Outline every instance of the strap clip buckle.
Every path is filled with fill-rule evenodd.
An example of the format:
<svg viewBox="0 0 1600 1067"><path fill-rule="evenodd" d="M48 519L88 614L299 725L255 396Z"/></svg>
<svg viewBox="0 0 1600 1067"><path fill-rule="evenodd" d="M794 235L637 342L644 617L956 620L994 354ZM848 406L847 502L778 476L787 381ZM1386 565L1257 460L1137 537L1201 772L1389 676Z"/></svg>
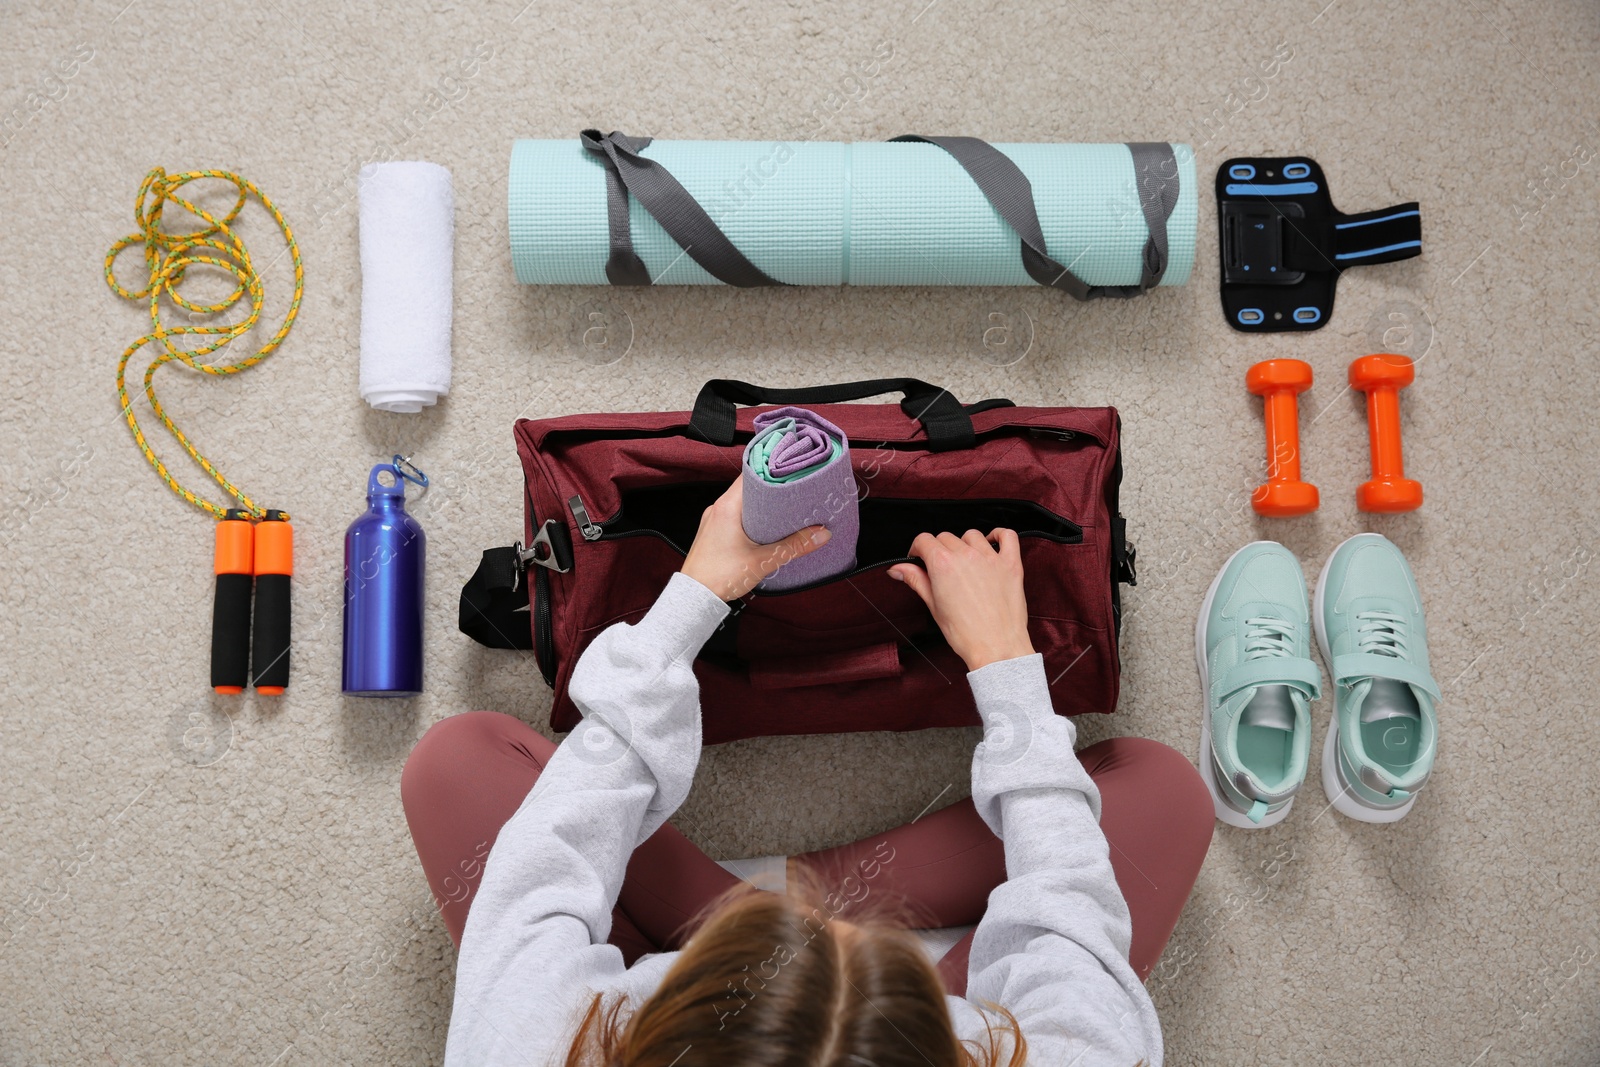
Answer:
<svg viewBox="0 0 1600 1067"><path fill-rule="evenodd" d="M558 524L556 519L548 519L541 526L526 549L520 541L515 542L515 546L519 573L526 573L529 563L557 573L569 573L572 567L562 565L551 535L552 528Z"/></svg>

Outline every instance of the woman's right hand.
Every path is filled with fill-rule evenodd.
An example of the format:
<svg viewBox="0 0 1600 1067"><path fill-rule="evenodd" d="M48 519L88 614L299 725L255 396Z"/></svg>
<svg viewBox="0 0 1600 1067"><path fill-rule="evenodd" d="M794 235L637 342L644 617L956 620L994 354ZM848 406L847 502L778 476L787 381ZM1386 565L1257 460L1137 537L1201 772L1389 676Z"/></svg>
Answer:
<svg viewBox="0 0 1600 1067"><path fill-rule="evenodd" d="M703 512L698 531L681 569L683 573L709 588L720 600L731 601L742 598L782 565L819 548L829 540L831 532L821 525L807 527L773 544L762 545L753 541L745 534L742 523L742 478L733 481L729 488Z"/></svg>
<svg viewBox="0 0 1600 1067"><path fill-rule="evenodd" d="M1028 632L1019 537L1012 529L993 529L987 537L973 529L958 538L953 533L919 534L907 554L922 561L923 565L898 564L888 569L889 576L908 585L927 605L952 649L962 658L971 672L998 661L1034 654Z"/></svg>

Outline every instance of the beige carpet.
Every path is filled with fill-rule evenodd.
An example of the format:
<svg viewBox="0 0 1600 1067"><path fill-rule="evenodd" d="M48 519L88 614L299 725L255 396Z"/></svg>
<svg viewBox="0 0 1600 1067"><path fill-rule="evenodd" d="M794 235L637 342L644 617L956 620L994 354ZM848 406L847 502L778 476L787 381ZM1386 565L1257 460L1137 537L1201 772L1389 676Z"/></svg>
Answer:
<svg viewBox="0 0 1600 1067"><path fill-rule="evenodd" d="M1192 617L1215 568L1247 539L1281 538L1313 573L1341 538L1375 528L1406 549L1425 593L1444 700L1439 771L1412 816L1394 827L1361 826L1325 810L1315 780L1286 824L1256 835L1222 829L1152 988L1173 1064L1592 1065L1600 1061L1600 948L1595 700L1597 227L1597 16L1590 3L1287 1L1282 3L990 5L964 0L831 4L457 4L426 14L370 2L105 0L7 7L0 19L0 316L6 325L0 433L0 1063L430 1063L443 1054L455 956L430 903L403 821L396 787L406 752L431 722L471 708L500 708L545 729L550 698L529 657L480 650L455 631L456 594L481 548L517 536L521 521L512 419L577 411L682 408L709 376L798 384L915 373L970 399L1119 406L1125 421L1125 509L1140 550L1142 583L1128 596L1123 707L1083 735L1144 734L1193 752L1198 732ZM1203 181L1199 263L1190 286L1134 302L1078 306L1042 290L536 292L514 284L506 243L504 171L513 137L573 135L588 124L670 137L876 139L916 130L1015 140L1181 139L1196 144ZM153 166L236 168L278 200L304 244L303 316L282 353L241 378L217 382L167 369L160 381L181 424L256 499L293 510L298 533L294 677L288 697L214 700L206 692L212 524L162 488L116 417L114 363L146 321L100 280L106 245L129 230L138 181ZM1354 212L1414 198L1424 204L1426 256L1348 275L1328 327L1294 341L1234 334L1219 314L1211 174L1227 155L1296 150L1321 160L1339 206ZM709 751L678 825L718 857L819 847L891 825L965 792L970 731L761 740ZM448 401L420 416L374 414L355 393L360 290L352 177L363 160L394 155L448 164L458 187L456 382ZM438 483L418 512L430 535L427 695L398 703L339 697L341 531L360 509L366 466L398 450L413 454ZM1427 356L1404 402L1408 467L1429 492L1421 513L1369 519L1352 506L1366 463L1364 413L1341 384L1349 360L1381 346ZM1301 422L1322 511L1284 524L1256 520L1246 501L1263 468L1259 405L1242 388L1245 367L1269 355L1306 358L1319 376ZM577 340L595 302L632 340L621 360L602 366ZM270 222L254 213L243 228L263 263L278 254ZM980 343L995 314L1017 329L1009 356ZM286 302L287 259L269 269L269 314Z"/></svg>

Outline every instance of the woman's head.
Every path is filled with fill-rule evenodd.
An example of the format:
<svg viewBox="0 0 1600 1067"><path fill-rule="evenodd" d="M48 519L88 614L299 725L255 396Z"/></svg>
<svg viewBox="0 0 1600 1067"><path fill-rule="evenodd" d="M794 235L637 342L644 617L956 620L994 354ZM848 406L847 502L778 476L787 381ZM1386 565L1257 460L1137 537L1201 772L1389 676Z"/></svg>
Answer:
<svg viewBox="0 0 1600 1067"><path fill-rule="evenodd" d="M596 997L581 1025L566 1067L967 1067L997 1063L1002 1032L991 1031L988 1047L976 1051L956 1039L944 999L943 985L913 936L902 929L864 922L848 922L808 893L779 894L751 891L734 895L718 908L687 943L657 991L629 1017L622 1003L604 1004ZM1021 1065L1025 1049L1013 1021L1003 1029L1015 1038L1009 1065Z"/></svg>

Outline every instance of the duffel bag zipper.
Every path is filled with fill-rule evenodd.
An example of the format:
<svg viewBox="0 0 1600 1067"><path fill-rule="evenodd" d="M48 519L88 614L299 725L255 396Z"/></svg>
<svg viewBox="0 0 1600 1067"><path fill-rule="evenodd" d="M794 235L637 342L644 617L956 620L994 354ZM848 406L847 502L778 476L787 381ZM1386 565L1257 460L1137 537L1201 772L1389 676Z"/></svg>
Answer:
<svg viewBox="0 0 1600 1067"><path fill-rule="evenodd" d="M580 533L586 541L597 541L606 534L604 525L593 522L586 506L580 496L575 494L568 501L569 508L579 525ZM746 606L747 600L742 599L730 603L730 619L737 616ZM604 522L608 524L616 522L621 516L620 506L618 512Z"/></svg>
<svg viewBox="0 0 1600 1067"><path fill-rule="evenodd" d="M535 606L533 623L536 649L536 658L541 674L548 685L553 687L556 670L552 626L552 614L549 591L549 578L546 572L540 570L534 574L534 596Z"/></svg>
<svg viewBox="0 0 1600 1067"><path fill-rule="evenodd" d="M588 542L598 541L607 536L608 530L622 519L624 510L620 505L615 513L597 523L593 519L580 495L575 494L568 499L569 509L578 525L581 536ZM1040 512L1068 528L1072 533L1065 535L1039 530L1017 530L1020 536L1038 537L1062 544L1080 544L1083 539L1082 527L1071 520L1037 504L1033 504ZM634 534L650 534L655 532L641 529L627 532L619 536L628 536ZM687 547L674 546L681 551L687 551ZM905 562L912 557L906 557L895 562ZM1069 435L1072 431L1058 431ZM973 501L982 504L988 501Z"/></svg>
<svg viewBox="0 0 1600 1067"><path fill-rule="evenodd" d="M533 572L534 593L533 598L533 629L537 661L546 682L553 687L556 674L552 611L548 574L542 567ZM574 494L568 501L569 508L578 524L581 535L587 541L597 541L603 534L602 528L593 522L580 496Z"/></svg>
<svg viewBox="0 0 1600 1067"><path fill-rule="evenodd" d="M621 505L614 514L598 523L594 522L581 496L575 494L568 499L569 508L585 541L592 542L608 536L608 528L619 522L624 514ZM1082 528L1071 520L1039 505L1033 504L1039 511L1068 527L1073 533L1065 535L1038 530L1018 530L1019 536L1040 538L1059 544L1081 544L1083 540ZM897 559L882 561L792 589L777 591L755 591L754 595L771 597L806 591L827 582L852 577L881 566L915 561L908 556ZM610 535L614 538L641 535L662 536L652 531L638 530ZM668 544L680 551L687 551L687 547L681 547L668 540ZM1072 431L1046 431L1053 434L1057 433L1072 436ZM745 601L739 601L734 613L742 609Z"/></svg>
<svg viewBox="0 0 1600 1067"><path fill-rule="evenodd" d="M581 535L587 541L594 541L600 539L604 532L601 526L591 521L588 511L580 496L576 494L569 498L568 504L574 518L578 522Z"/></svg>

